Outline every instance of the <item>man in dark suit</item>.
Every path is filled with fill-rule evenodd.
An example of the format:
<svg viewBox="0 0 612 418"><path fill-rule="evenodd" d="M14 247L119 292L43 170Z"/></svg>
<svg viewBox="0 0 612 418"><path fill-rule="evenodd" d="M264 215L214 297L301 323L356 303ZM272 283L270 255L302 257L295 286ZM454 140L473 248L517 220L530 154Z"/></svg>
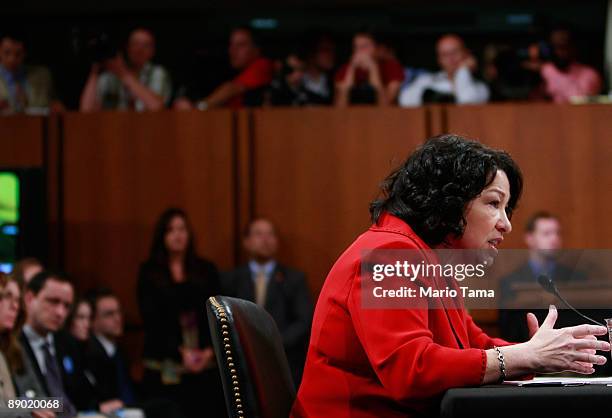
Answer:
<svg viewBox="0 0 612 418"><path fill-rule="evenodd" d="M87 343L86 356L86 367L91 376L96 397L103 405L112 406L114 410L127 407L143 410L147 418L183 418L177 405L165 399L137 399L132 380L129 375L128 364L118 344L123 332L123 319L119 299L110 289L98 289L88 293L87 297L92 307L92 335Z"/></svg>
<svg viewBox="0 0 612 418"><path fill-rule="evenodd" d="M557 217L545 211L540 211L531 216L525 227L525 242L529 250L529 261L501 280L500 288L502 304L508 303L516 297L516 292L513 288L514 285L524 283L537 283L538 276L545 275L551 278L557 283L567 283L571 281L583 281L587 278L583 272L573 269L558 262L557 257L562 245L561 225ZM547 310L545 306L540 309L500 309L500 330L503 338L509 341L523 342L530 338L526 318L527 311L534 312L540 324L546 316ZM583 319L570 311L562 310L556 327L563 327L585 323Z"/></svg>
<svg viewBox="0 0 612 418"><path fill-rule="evenodd" d="M313 307L304 274L278 263L275 258L278 247L278 239L274 225L267 219L260 218L252 221L246 230L243 242L244 247L250 258L249 262L222 276L225 293L232 296L252 301L263 307L274 319L280 331L295 383L299 385L304 365L312 318Z"/></svg>
<svg viewBox="0 0 612 418"><path fill-rule="evenodd" d="M117 343L123 332L123 325L121 309L117 297L109 290L104 289L87 294L92 307L92 335L87 343L86 356L87 370L91 373L97 398L104 402L113 402L116 410L134 402L134 392L122 354Z"/></svg>
<svg viewBox="0 0 612 418"><path fill-rule="evenodd" d="M27 361L33 370L36 382L32 382L40 392L41 388L44 393L35 393L35 397L55 397L63 399L63 413L57 413L58 417L74 417L77 413L77 406L81 409L88 409L89 405L75 405L75 401L87 387L87 384L80 359L63 336L57 333L63 325L70 310L74 295L73 286L64 274L43 271L34 276L28 284L24 297L26 312L26 322L20 336L20 341ZM19 392L26 394L35 390L34 388L20 387Z"/></svg>

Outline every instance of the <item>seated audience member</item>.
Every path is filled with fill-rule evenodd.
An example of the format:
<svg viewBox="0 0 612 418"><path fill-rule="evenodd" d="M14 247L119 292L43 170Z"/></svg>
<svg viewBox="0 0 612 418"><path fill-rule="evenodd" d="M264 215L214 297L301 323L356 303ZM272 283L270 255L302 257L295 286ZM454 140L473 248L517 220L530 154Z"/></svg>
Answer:
<svg viewBox="0 0 612 418"><path fill-rule="evenodd" d="M124 403L119 398L109 398L105 396L98 391L99 383L96 376L92 374L88 354L92 325L92 302L88 299L81 298L77 300L74 307L66 320L65 330L69 335L64 334L64 343L70 347L73 357L78 358L88 383L86 387L81 388L78 398L75 402L77 406L82 405L99 410L102 414L110 414L124 407ZM74 396L70 392L69 395Z"/></svg>
<svg viewBox="0 0 612 418"><path fill-rule="evenodd" d="M0 114L6 114L26 112L31 113L45 113L49 111L58 112L63 110L63 105L57 100L51 75L47 68L40 66L29 66L24 64L26 53L24 41L21 36L14 34L8 34L0 37Z"/></svg>
<svg viewBox="0 0 612 418"><path fill-rule="evenodd" d="M16 263L13 270L12 275L18 282L25 286L26 286L32 278L37 274L43 271L44 267L42 263L37 259L32 257L28 257L20 260Z"/></svg>
<svg viewBox="0 0 612 418"><path fill-rule="evenodd" d="M21 393L36 393L38 397L54 397L63 399L63 413L57 413L58 417L73 417L77 415L77 409L74 402L84 399L89 402L89 398L82 398L82 394L86 391L89 385L84 375L80 359L71 348L70 344L65 341L65 336L58 333L63 326L72 304L74 295L73 286L64 274L43 271L32 278L27 287L24 299L26 310L26 323L23 327L20 337L20 341L26 358L34 372L36 378L34 382L20 381L20 377L15 377ZM94 405L78 405L81 410L89 410ZM26 387L28 383L32 383L35 387Z"/></svg>
<svg viewBox="0 0 612 418"><path fill-rule="evenodd" d="M514 301L517 295L513 288L513 284L530 283L537 283L538 276L545 274L558 283L566 283L570 281L584 281L587 276L582 272L571 268L560 263L557 259L562 246L561 225L557 217L547 212L541 211L533 214L526 224L524 240L529 250L529 261L501 280L500 287L500 296L503 305L507 306ZM523 309L501 309L500 314L500 330L503 338L512 341L522 342L529 340L529 331L525 322L528 306ZM579 324L584 322L583 318L577 317L571 312L563 310L559 313L558 325L562 327ZM539 320L546 316L546 306L539 310L529 309L529 312L533 312Z"/></svg>
<svg viewBox="0 0 612 418"><path fill-rule="evenodd" d="M78 394L70 393L68 395L74 397L78 396L78 399L73 399L76 406L80 409L99 409L103 414L112 411L114 404L102 404L95 395L94 386L94 382L86 368L86 352L91 330L91 323L92 309L88 300L82 298L78 298L70 312L65 322L63 331L60 332L60 338L63 343L65 350L72 357L78 359L78 363L82 365L83 372L87 381L88 385L81 387Z"/></svg>
<svg viewBox="0 0 612 418"><path fill-rule="evenodd" d="M125 50L125 59L121 52L113 58L93 64L81 96L80 110L86 112L96 111L104 109L112 109L144 111L154 111L163 109L171 96L171 79L165 68L151 62L155 54L155 39L152 32L143 28L137 28L130 33Z"/></svg>
<svg viewBox="0 0 612 418"><path fill-rule="evenodd" d="M333 88L330 73L334 66L335 60L335 45L330 37L322 34L312 39L308 39L302 52L291 53L285 60L279 73L271 83L269 95L270 104L278 106L331 105Z"/></svg>
<svg viewBox="0 0 612 418"><path fill-rule="evenodd" d="M66 329L73 338L80 343L85 343L89 340L91 328L92 314L92 308L90 302L85 299L78 299L73 308L66 321Z"/></svg>
<svg viewBox="0 0 612 418"><path fill-rule="evenodd" d="M396 103L398 91L404 79L404 72L402 66L397 60L377 56L377 43L374 35L366 30L355 34L353 38L353 54L350 61L339 69L335 78L335 105L340 106L345 106L349 104L366 104L389 105Z"/></svg>
<svg viewBox="0 0 612 418"><path fill-rule="evenodd" d="M305 83L305 62L298 54L291 54L284 60L280 72L271 83L269 92L270 98L270 104L276 106L295 106L318 105L329 104L329 96L322 95L318 92L310 90Z"/></svg>
<svg viewBox="0 0 612 418"><path fill-rule="evenodd" d="M404 107L419 106L425 103L452 103L465 104L486 103L489 98L489 91L487 86L474 78L472 72L476 70L477 65L473 56L466 47L463 40L459 36L450 34L440 38L436 44L437 60L442 70L436 73L420 75L408 86L403 89L399 96L399 104Z"/></svg>
<svg viewBox="0 0 612 418"><path fill-rule="evenodd" d="M225 82L213 90L211 94L197 103L196 107L202 111L210 108L226 106L235 109L245 107L261 106L264 101L264 93L272 80L274 70L272 61L262 56L260 45L253 30L247 27L241 27L233 30L230 36L228 52L231 67L238 72L237 76L231 80ZM191 103L186 98L180 98L175 101L175 108L181 110L192 109Z"/></svg>
<svg viewBox="0 0 612 418"><path fill-rule="evenodd" d="M18 391L13 382L13 378L17 372L24 374L24 357L18 339L19 331L23 321L23 313L21 309L21 294L20 287L16 280L0 273L0 409L3 409L0 416L10 418L23 418L23 414L18 412L12 413L6 410L7 401L23 394ZM32 411L30 416L37 418L55 418L54 412L45 410ZM29 379L36 379L32 373Z"/></svg>
<svg viewBox="0 0 612 418"><path fill-rule="evenodd" d="M304 365L307 342L309 337L313 308L304 274L279 263L275 259L278 247L278 239L275 228L269 220L261 218L252 221L248 227L243 241L244 247L251 259L248 263L230 272L224 274L223 281L227 294L254 302L263 307L274 319L280 331L296 386L299 385Z"/></svg>
<svg viewBox="0 0 612 418"><path fill-rule="evenodd" d="M92 373L95 383L95 388L100 401L114 401L115 409L123 408L125 405L132 404L135 400L133 387L124 358L117 345L118 339L123 335L123 326L122 315L118 299L110 290L101 290L88 295L92 309L92 336L88 338L87 355L87 368Z"/></svg>
<svg viewBox="0 0 612 418"><path fill-rule="evenodd" d="M541 89L538 89L542 82L540 75L525 68L528 61L524 61L525 56L530 57L535 53L536 55L539 48L539 44L534 44L523 50L517 50L511 46L506 44L491 43L484 47L483 58L483 76L490 89L490 101L510 101L533 100L541 100L545 98L541 93Z"/></svg>
<svg viewBox="0 0 612 418"><path fill-rule="evenodd" d="M556 103L568 103L572 97L590 96L599 94L602 88L602 79L596 70L577 61L577 50L572 32L566 27L560 27L551 31L549 38L551 53L550 58L538 55L527 62L527 68L539 74L543 81L543 87L547 96Z"/></svg>
<svg viewBox="0 0 612 418"><path fill-rule="evenodd" d="M118 344L123 332L123 321L120 303L116 295L108 289L99 289L89 293L88 298L93 308L92 325L92 334L88 341L86 357L87 370L91 374L97 399L105 407L100 410L107 414L125 407L143 409L147 418L166 418L179 417L177 408L169 402L162 399L145 401L138 400L129 373L128 364Z"/></svg>
<svg viewBox="0 0 612 418"><path fill-rule="evenodd" d="M10 280L8 276L0 272L0 408L5 409L7 400L16 398L17 393L14 386L12 376L12 371L22 367L22 361L20 349L14 330L16 326L19 314L20 306L20 292L18 284L15 280Z"/></svg>
<svg viewBox="0 0 612 418"><path fill-rule="evenodd" d="M219 373L216 364L204 303L209 297L220 294L220 287L217 268L213 263L200 257L196 252L194 232L186 214L182 209L171 208L163 212L156 224L148 260L141 265L138 280L138 302L144 330L144 371L143 385L148 398L168 398L181 406L187 417L192 418L202 416L202 394L206 393L206 410L210 417L221 416L225 408Z"/></svg>
<svg viewBox="0 0 612 418"><path fill-rule="evenodd" d="M333 73L336 63L336 45L334 40L330 35L322 34L313 37L313 41L306 42L305 63L305 68L303 81L305 88L309 91L317 94L321 97L325 99L325 104L331 104L333 99Z"/></svg>

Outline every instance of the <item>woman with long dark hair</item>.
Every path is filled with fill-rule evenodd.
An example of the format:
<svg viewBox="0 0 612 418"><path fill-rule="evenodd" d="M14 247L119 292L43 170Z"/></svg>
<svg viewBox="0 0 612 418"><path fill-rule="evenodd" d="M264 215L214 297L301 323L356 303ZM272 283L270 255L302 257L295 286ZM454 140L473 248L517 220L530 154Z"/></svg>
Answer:
<svg viewBox="0 0 612 418"><path fill-rule="evenodd" d="M92 310L91 302L84 298L78 298L66 320L64 330L73 338L78 342L84 344L88 341L91 332Z"/></svg>
<svg viewBox="0 0 612 418"><path fill-rule="evenodd" d="M138 284L138 302L144 326L145 339L144 343L145 387L150 396L160 396L169 397L179 403L188 416L221 416L224 406L221 388L205 312L205 302L208 297L218 294L220 289L217 267L213 263L198 256L195 249L195 238L187 214L182 209L170 208L161 215L155 227L149 258L140 268Z"/></svg>

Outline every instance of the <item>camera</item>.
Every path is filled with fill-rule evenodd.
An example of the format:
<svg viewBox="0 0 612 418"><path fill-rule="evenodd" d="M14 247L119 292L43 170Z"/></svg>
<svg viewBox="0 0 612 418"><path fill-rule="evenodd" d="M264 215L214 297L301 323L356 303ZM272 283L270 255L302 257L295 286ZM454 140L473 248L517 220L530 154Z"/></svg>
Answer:
<svg viewBox="0 0 612 418"><path fill-rule="evenodd" d="M120 51L118 44L108 32L104 31L93 31L85 32L78 28L73 29L72 43L74 55L81 57L92 64L97 63L102 64L106 61L115 57Z"/></svg>

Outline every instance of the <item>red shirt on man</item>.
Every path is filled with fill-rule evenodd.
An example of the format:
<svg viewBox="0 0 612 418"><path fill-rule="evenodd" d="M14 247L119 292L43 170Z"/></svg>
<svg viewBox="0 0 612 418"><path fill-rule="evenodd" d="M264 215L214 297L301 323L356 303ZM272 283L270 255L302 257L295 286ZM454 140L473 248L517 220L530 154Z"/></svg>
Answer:
<svg viewBox="0 0 612 418"><path fill-rule="evenodd" d="M233 82L242 86L248 91L257 89L266 86L272 82L274 70L272 61L263 57L259 57L247 66L237 77L233 79ZM236 96L229 100L228 106L235 109L243 107L245 105L244 100L244 92L243 94Z"/></svg>

